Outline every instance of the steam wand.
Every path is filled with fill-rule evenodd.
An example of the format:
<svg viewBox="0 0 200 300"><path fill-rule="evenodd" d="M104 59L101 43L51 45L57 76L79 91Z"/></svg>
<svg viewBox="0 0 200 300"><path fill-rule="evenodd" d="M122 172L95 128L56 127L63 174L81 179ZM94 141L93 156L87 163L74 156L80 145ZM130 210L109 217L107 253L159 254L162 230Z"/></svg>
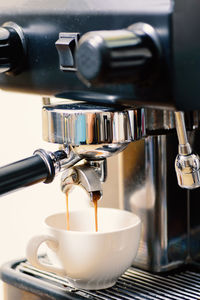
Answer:
<svg viewBox="0 0 200 300"><path fill-rule="evenodd" d="M55 152L51 152L40 149L36 150L33 156L27 158L13 163L0 168L0 195L4 194L22 187L28 186L34 184L41 182L48 183L52 182L56 174L68 168L70 168L82 159L69 147L64 150L59 150Z"/></svg>
<svg viewBox="0 0 200 300"><path fill-rule="evenodd" d="M178 151L179 153L176 158L175 163L175 168L177 176L178 183L180 187L190 189L194 189L200 187L200 160L198 155L193 153L192 154L192 149L188 141L187 136L186 130L185 126L184 113L180 111L176 111L175 114L176 124L176 128L178 137L179 145Z"/></svg>

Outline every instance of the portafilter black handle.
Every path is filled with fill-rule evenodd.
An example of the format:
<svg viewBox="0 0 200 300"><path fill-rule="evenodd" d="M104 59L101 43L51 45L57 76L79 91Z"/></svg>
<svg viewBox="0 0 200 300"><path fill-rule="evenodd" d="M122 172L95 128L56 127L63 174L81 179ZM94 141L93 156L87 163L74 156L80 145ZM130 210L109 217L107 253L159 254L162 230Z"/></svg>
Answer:
<svg viewBox="0 0 200 300"><path fill-rule="evenodd" d="M27 158L13 163L0 168L0 195L7 193L14 190L41 182L48 183L52 182L54 178L56 173L74 165L74 164L80 160L78 156L73 153L68 153L63 150L57 151L53 153L51 152L47 152L41 149L35 151L33 156Z"/></svg>

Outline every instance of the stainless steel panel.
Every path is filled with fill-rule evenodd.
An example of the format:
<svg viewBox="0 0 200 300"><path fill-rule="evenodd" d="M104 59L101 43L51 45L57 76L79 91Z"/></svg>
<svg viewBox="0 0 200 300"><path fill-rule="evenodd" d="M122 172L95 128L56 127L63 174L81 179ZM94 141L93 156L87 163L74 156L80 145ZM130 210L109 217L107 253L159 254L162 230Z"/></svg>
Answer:
<svg viewBox="0 0 200 300"><path fill-rule="evenodd" d="M197 265L200 269L200 188L196 189L188 192L188 221L189 233L188 240L190 246L189 249L188 258L192 264ZM200 154L200 131L198 130L189 133L189 141L192 145L192 147L196 153Z"/></svg>
<svg viewBox="0 0 200 300"><path fill-rule="evenodd" d="M183 264L187 258L188 249L187 212L187 191L178 187L174 167L174 160L176 156L178 146L177 143L177 138L175 134L168 135L150 136L147 138L130 144L126 150L121 153L122 159L122 176L124 208L138 214L142 221L142 235L138 253L134 263L135 266L155 272L165 271Z"/></svg>
<svg viewBox="0 0 200 300"><path fill-rule="evenodd" d="M178 186L174 167L174 163L178 148L177 136L174 132L167 135L149 136L148 138L131 143L125 150L116 157L112 157L113 163L108 165L109 182L104 185L104 200L103 205L112 206L113 202L106 202L115 194L115 208L117 203L118 207L130 210L139 215L142 220L142 235L139 250L134 265L143 269L156 272L165 271L177 267L186 263L194 264L200 267L200 220L199 216L200 206L200 189L189 191L182 189ZM200 153L200 132L197 130L188 133L190 143L195 152ZM116 186L112 191L109 186ZM113 164L115 168L113 173Z"/></svg>

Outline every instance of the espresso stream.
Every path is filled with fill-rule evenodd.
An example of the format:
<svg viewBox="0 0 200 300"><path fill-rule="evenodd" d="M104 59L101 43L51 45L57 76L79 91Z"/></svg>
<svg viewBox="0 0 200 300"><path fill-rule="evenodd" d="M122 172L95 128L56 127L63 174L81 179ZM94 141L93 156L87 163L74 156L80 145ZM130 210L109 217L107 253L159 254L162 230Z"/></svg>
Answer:
<svg viewBox="0 0 200 300"><path fill-rule="evenodd" d="M91 200L94 204L94 208L95 222L95 229L96 233L98 230L98 201L101 197L101 193L98 191L97 191L90 193L91 199ZM68 197L68 190L66 193L66 216L67 224L66 229L69 230L70 230L69 219L69 214Z"/></svg>
<svg viewBox="0 0 200 300"><path fill-rule="evenodd" d="M67 190L66 195L66 213L67 227L66 229L69 230L70 229L69 222L69 211L68 200L68 196L69 192Z"/></svg>

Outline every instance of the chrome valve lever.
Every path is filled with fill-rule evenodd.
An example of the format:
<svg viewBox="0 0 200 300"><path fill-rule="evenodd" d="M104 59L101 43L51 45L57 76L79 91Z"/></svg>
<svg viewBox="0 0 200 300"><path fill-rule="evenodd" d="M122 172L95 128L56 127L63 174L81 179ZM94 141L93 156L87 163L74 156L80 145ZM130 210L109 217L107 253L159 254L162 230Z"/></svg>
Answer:
<svg viewBox="0 0 200 300"><path fill-rule="evenodd" d="M184 113L180 111L176 111L175 113L176 127L178 138L179 143L178 152L179 152L176 158L175 163L175 168L177 176L178 183L180 187L190 189L194 189L200 187L200 160L198 155L193 153L192 154L192 150L191 146L188 141L187 136L186 130L185 126Z"/></svg>

